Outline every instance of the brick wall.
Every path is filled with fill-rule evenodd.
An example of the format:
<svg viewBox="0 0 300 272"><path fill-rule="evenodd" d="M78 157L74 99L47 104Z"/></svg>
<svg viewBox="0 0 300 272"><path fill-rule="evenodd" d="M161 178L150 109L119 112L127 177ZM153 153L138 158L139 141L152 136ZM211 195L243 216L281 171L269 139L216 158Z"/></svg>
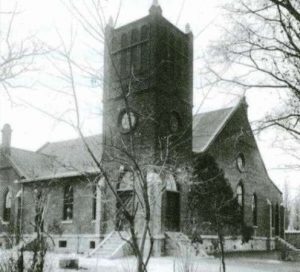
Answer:
<svg viewBox="0 0 300 272"><path fill-rule="evenodd" d="M62 232L62 234L95 234L95 222L93 219L92 209L93 205L93 194L92 185L86 180L74 179L62 180L49 182L42 182L24 185L24 212L23 210L24 217L24 233L32 233L33 229L32 223L34 222L35 214L35 195L34 190L41 188L43 192L47 195L47 199L44 203L46 208L44 226L46 230L51 229L55 229L55 232ZM63 210L64 188L68 184L72 184L74 193L73 210L73 220L63 220Z"/></svg>
<svg viewBox="0 0 300 272"><path fill-rule="evenodd" d="M247 118L247 110L245 105L241 105L229 122L208 150L209 153L214 156L219 165L225 172L225 176L231 184L234 192L239 182L242 182L244 189L244 217L245 223L251 226L253 218L252 215L252 199L254 192L257 196L258 212L258 221L255 235L269 237L270 221L270 209L268 203L269 200L275 208L276 204L280 205L282 202L282 194L269 178L264 165L263 161L256 143ZM243 153L245 158L245 167L243 172L239 171L237 167L236 159L240 153ZM275 234L273 228L273 235Z"/></svg>

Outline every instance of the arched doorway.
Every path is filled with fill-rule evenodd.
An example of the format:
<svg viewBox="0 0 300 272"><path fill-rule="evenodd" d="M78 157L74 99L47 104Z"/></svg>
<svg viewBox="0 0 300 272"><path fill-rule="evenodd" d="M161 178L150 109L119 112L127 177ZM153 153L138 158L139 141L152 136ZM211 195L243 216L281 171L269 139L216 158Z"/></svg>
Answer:
<svg viewBox="0 0 300 272"><path fill-rule="evenodd" d="M163 219L164 219L164 224L166 232L167 231L179 232L180 230L180 191L176 182L173 176L171 175L167 175L166 178L166 187L164 195L165 211L163 214L165 215Z"/></svg>
<svg viewBox="0 0 300 272"><path fill-rule="evenodd" d="M122 204L130 214L131 213L135 210L134 195L134 176L132 172L128 171L126 171L126 172L122 174L118 183L117 188L117 193L120 200L119 202L117 199L116 206L116 217L115 230L118 231L122 231L127 230L129 226L129 222L127 220L124 215L124 211L122 209Z"/></svg>

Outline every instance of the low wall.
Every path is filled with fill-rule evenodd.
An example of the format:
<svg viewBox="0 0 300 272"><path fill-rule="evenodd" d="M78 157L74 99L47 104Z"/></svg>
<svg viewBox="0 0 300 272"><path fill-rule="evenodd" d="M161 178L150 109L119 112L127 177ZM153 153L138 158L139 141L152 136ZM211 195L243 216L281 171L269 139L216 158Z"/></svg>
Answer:
<svg viewBox="0 0 300 272"><path fill-rule="evenodd" d="M254 237L247 243L243 244L241 239L240 237L236 238L229 237L225 237L225 247L224 247L226 252L230 252L251 251L258 251L275 250L275 239L269 239L265 237ZM202 238L203 242L200 247L206 252L209 254L212 254L216 252L216 249L218 245L218 241L217 236L211 235L203 235Z"/></svg>
<svg viewBox="0 0 300 272"><path fill-rule="evenodd" d="M300 231L286 231L285 234L285 240L291 244L295 247L299 249L300 249Z"/></svg>

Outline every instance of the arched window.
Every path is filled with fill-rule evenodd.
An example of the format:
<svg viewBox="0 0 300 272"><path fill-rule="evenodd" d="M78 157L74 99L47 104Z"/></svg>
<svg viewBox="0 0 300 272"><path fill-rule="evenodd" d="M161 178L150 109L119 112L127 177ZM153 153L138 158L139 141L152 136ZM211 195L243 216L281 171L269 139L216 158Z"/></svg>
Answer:
<svg viewBox="0 0 300 272"><path fill-rule="evenodd" d="M140 63L138 56L138 47L137 45L133 45L131 49L131 70L132 68L134 72L135 71L139 69L139 61ZM139 38L139 33L137 29L133 29L131 35L131 43L134 44L138 42Z"/></svg>
<svg viewBox="0 0 300 272"><path fill-rule="evenodd" d="M135 43L138 42L139 38L139 33L138 29L133 29L131 33L131 43Z"/></svg>
<svg viewBox="0 0 300 272"><path fill-rule="evenodd" d="M112 52L114 52L118 49L117 46L117 38L115 37L113 37L111 41L111 48Z"/></svg>
<svg viewBox="0 0 300 272"><path fill-rule="evenodd" d="M63 220L72 220L73 218L73 204L74 200L73 191L73 187L70 185L66 185L64 189L64 195L63 212Z"/></svg>
<svg viewBox="0 0 300 272"><path fill-rule="evenodd" d="M9 222L11 217L11 213L12 199L12 195L10 190L7 190L4 196L4 202L5 200L4 204L3 219L5 222Z"/></svg>
<svg viewBox="0 0 300 272"><path fill-rule="evenodd" d="M147 71L149 62L149 46L148 42L143 42L141 45L141 59L140 57L141 64L140 64L142 71ZM145 25L141 28L141 41L144 41L148 39L149 35L149 27Z"/></svg>
<svg viewBox="0 0 300 272"><path fill-rule="evenodd" d="M169 45L169 57L170 77L173 78L174 78L174 74L175 60L175 37L173 33L170 34Z"/></svg>
<svg viewBox="0 0 300 272"><path fill-rule="evenodd" d="M275 205L274 207L273 203L271 203L271 207L272 215L271 213L272 219L271 217L272 228L276 227L275 226Z"/></svg>
<svg viewBox="0 0 300 272"><path fill-rule="evenodd" d="M143 25L145 26L142 26L141 31L141 40L144 40L148 39L149 35L149 27L147 25Z"/></svg>
<svg viewBox="0 0 300 272"><path fill-rule="evenodd" d="M241 208L244 204L244 194L243 185L241 184L240 183L237 187L236 192L238 204L240 205Z"/></svg>
<svg viewBox="0 0 300 272"><path fill-rule="evenodd" d="M236 189L236 193L238 205L240 206L240 209L242 217L243 219L244 211L244 188L242 184L243 183L239 183L239 184Z"/></svg>
<svg viewBox="0 0 300 272"><path fill-rule="evenodd" d="M116 204L116 229L120 231L123 230L127 229L129 223L125 217L122 211L122 206L126 208L127 212L128 212L133 215L133 214L136 209L136 204L134 198L135 194L134 189L134 175L135 174L130 171L126 171L121 174L117 185L117 191L119 198Z"/></svg>
<svg viewBox="0 0 300 272"><path fill-rule="evenodd" d="M120 62L121 67L120 68L121 72L121 76L126 76L127 72L127 64L128 62L127 57L127 53L128 41L126 33L121 36L121 46L122 50L121 55L121 64Z"/></svg>
<svg viewBox="0 0 300 272"><path fill-rule="evenodd" d="M180 70L182 67L182 55L180 53L182 45L182 41L180 37L176 39L175 49L176 49L175 66L175 78L179 78L179 80L181 76L181 72Z"/></svg>
<svg viewBox="0 0 300 272"><path fill-rule="evenodd" d="M44 227L44 220L43 216L44 210L44 201L42 193L42 191L38 189L36 189L35 192L35 221L34 230L37 232L42 232Z"/></svg>
<svg viewBox="0 0 300 272"><path fill-rule="evenodd" d="M93 220L96 220L96 216L97 204L97 187L95 184L92 188L92 216Z"/></svg>
<svg viewBox="0 0 300 272"><path fill-rule="evenodd" d="M257 218L258 214L257 199L257 195L254 193L252 197L252 214L253 226L257 226Z"/></svg>
<svg viewBox="0 0 300 272"><path fill-rule="evenodd" d="M280 204L276 203L275 208L275 219L274 217L275 221L275 235L278 236L279 236L280 230L279 232L280 220L279 209L279 205Z"/></svg>

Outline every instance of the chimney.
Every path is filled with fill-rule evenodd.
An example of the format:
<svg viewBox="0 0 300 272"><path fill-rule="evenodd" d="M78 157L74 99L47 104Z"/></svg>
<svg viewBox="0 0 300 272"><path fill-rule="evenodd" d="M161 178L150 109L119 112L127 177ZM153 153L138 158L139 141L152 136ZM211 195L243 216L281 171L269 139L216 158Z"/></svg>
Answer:
<svg viewBox="0 0 300 272"><path fill-rule="evenodd" d="M5 124L3 127L2 132L2 149L5 155L6 154L10 154L11 138L12 130L10 125L9 124Z"/></svg>

